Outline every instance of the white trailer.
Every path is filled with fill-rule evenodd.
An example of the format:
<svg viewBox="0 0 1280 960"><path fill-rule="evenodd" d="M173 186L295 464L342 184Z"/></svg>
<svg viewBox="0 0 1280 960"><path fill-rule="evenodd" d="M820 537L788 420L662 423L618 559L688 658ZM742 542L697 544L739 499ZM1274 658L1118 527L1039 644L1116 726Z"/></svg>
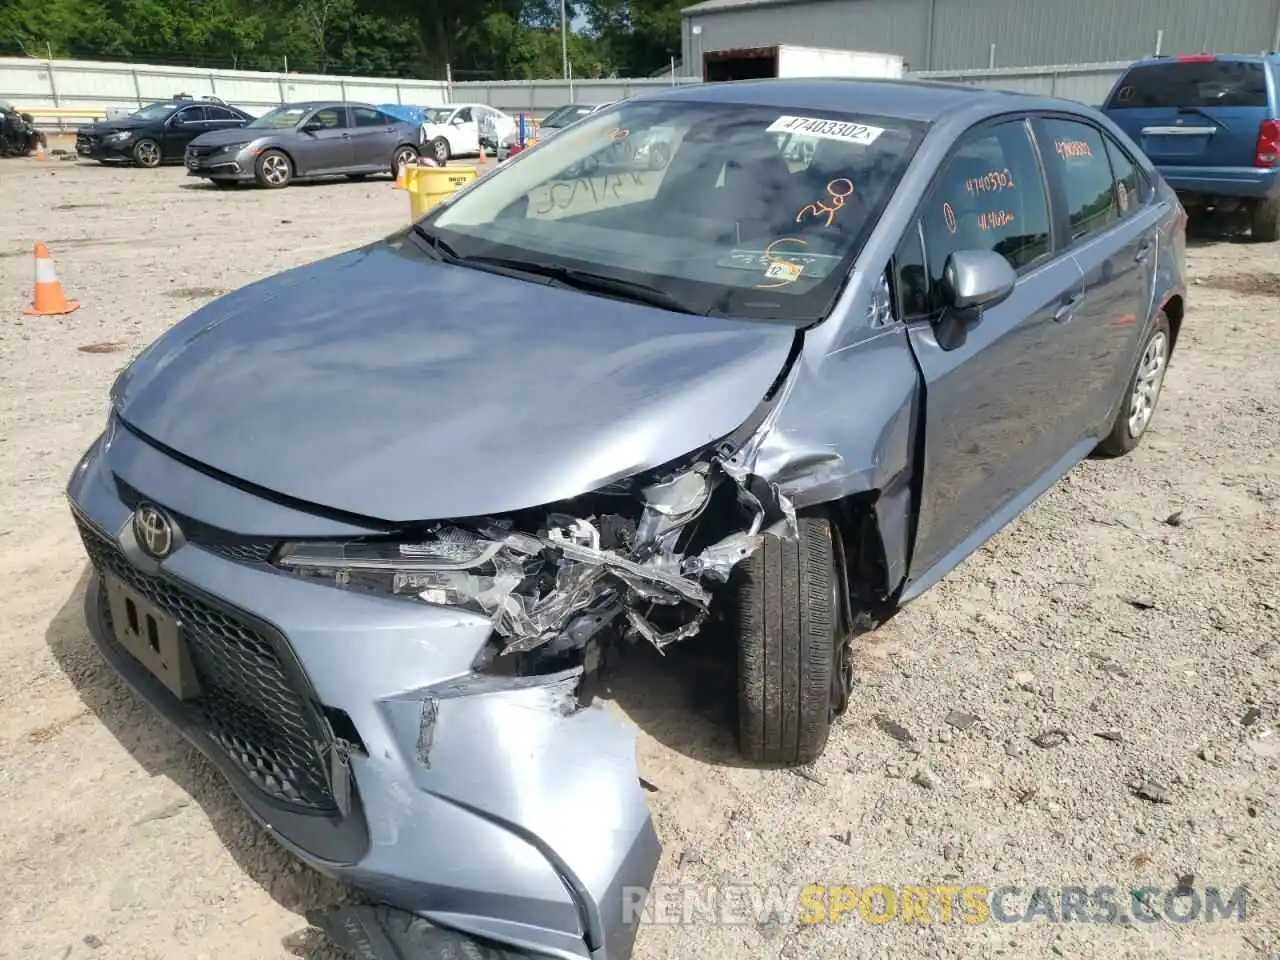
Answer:
<svg viewBox="0 0 1280 960"><path fill-rule="evenodd" d="M897 79L904 75L904 61L900 55L871 52L780 44L774 46L706 52L703 57L702 78L709 82L753 79L843 77Z"/></svg>

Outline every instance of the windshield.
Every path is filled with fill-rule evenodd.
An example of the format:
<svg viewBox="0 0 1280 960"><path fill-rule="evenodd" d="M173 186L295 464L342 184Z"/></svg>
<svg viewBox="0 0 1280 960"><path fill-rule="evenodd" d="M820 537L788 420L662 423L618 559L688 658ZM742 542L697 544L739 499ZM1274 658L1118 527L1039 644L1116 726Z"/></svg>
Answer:
<svg viewBox="0 0 1280 960"><path fill-rule="evenodd" d="M299 106L282 106L272 110L246 125L248 129L290 129L296 126L307 112L307 108Z"/></svg>
<svg viewBox="0 0 1280 960"><path fill-rule="evenodd" d="M817 321L826 313L924 133L925 124L877 116L835 113L788 116L773 107L656 100L627 101L597 112L519 156L425 218L420 227L445 242L460 257L494 258L565 267L660 289L696 312L795 322Z"/></svg>
<svg viewBox="0 0 1280 960"><path fill-rule="evenodd" d="M172 102L157 102L149 105L130 115L134 118L146 120L160 120L164 119L180 105Z"/></svg>
<svg viewBox="0 0 1280 960"><path fill-rule="evenodd" d="M436 107L425 110L425 122L431 124L443 124L447 123L450 117L455 111L455 107Z"/></svg>
<svg viewBox="0 0 1280 960"><path fill-rule="evenodd" d="M1126 75L1108 102L1106 109L1244 107L1266 107L1268 103L1266 75L1260 62L1219 60L1170 61L1135 67Z"/></svg>

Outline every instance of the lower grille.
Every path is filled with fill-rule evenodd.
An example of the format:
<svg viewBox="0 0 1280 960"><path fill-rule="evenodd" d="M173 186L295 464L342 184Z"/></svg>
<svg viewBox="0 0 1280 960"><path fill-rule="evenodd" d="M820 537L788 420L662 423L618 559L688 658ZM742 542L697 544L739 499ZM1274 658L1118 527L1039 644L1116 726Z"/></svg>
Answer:
<svg viewBox="0 0 1280 960"><path fill-rule="evenodd" d="M169 579L144 573L129 563L119 547L76 516L77 525L91 561L99 573L109 572L181 622L184 638L200 682L200 697L188 703L177 703L194 725L212 739L252 783L273 799L317 813L333 814L339 811L329 783L324 759L331 736L313 701L299 691L299 679L291 678L280 653L286 641L264 625L253 624L244 616L205 601ZM101 605L108 639L115 645L114 625L104 596Z"/></svg>

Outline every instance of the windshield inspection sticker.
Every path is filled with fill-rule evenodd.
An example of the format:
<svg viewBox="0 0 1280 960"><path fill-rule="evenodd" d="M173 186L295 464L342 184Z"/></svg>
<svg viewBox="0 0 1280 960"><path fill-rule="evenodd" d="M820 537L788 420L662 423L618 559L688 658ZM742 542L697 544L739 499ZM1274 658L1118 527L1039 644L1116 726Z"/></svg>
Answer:
<svg viewBox="0 0 1280 960"><path fill-rule="evenodd" d="M777 118L766 130L770 133L788 133L863 145L870 145L883 133L884 129L863 124L819 118L790 116L784 115Z"/></svg>

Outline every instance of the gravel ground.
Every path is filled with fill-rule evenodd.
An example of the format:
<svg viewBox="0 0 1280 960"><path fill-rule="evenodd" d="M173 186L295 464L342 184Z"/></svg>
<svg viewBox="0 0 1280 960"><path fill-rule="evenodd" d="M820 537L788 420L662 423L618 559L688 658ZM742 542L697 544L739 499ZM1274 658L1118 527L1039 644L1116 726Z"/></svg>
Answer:
<svg viewBox="0 0 1280 960"><path fill-rule="evenodd" d="M1280 247L1207 240L1191 246L1192 304L1152 433L1130 459L1083 464L943 583L866 641L860 692L822 760L805 774L747 769L735 762L722 671L705 645L636 661L615 688L615 704L640 727L640 765L665 849L658 880L670 884L810 884L1115 886L1126 906L1133 886L1250 885L1248 923L869 923L852 913L839 925L803 925L792 915L764 923L648 924L639 935L636 957L1280 957L1276 878L1280 851L1280 684L1280 394ZM246 818L219 776L116 682L92 648L80 618L85 562L61 494L66 475L103 423L106 391L115 372L159 332L205 301L264 275L375 239L407 220L407 199L383 180L225 193L188 182L181 170L131 171L56 162L0 162L0 573L11 586L0 607L6 669L0 674L0 875L7 879L0 957L67 959L328 957L329 951L307 932L303 911L334 902L345 892L291 860ZM48 242L67 292L84 307L66 319L22 319L30 291L32 241ZM977 718L963 730L945 722L951 710Z"/></svg>

